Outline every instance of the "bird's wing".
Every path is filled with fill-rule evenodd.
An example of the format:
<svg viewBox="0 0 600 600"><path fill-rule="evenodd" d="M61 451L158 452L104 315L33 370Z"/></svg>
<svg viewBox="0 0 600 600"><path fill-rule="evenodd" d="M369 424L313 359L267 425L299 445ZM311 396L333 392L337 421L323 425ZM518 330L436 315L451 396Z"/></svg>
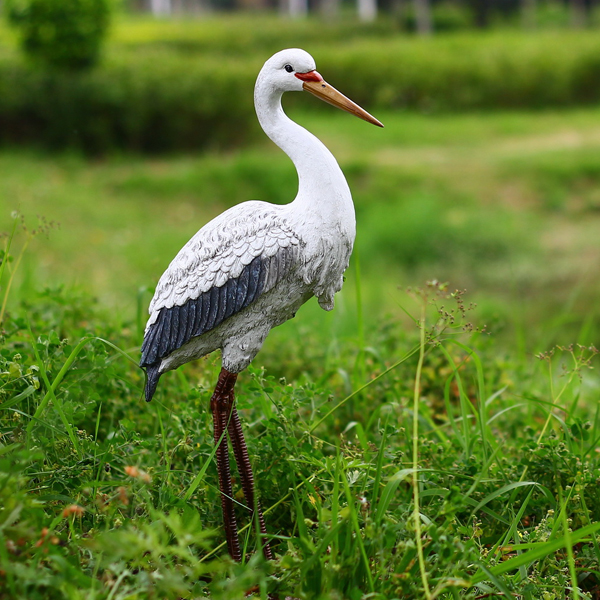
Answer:
<svg viewBox="0 0 600 600"><path fill-rule="evenodd" d="M249 305L276 285L296 263L300 240L292 230L278 208L262 202L248 202L228 210L202 228L182 249L169 266L159 281L149 309L150 314L142 347L141 366L153 365L191 339L213 329L225 320Z"/></svg>

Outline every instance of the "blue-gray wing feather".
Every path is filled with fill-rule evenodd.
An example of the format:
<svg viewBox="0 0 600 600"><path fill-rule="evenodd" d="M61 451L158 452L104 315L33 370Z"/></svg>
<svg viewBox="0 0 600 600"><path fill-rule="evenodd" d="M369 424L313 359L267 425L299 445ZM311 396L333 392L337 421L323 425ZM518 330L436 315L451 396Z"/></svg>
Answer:
<svg viewBox="0 0 600 600"><path fill-rule="evenodd" d="M282 280L294 267L299 256L300 240L286 221L278 207L258 202L249 202L232 208L203 227L181 250L160 279L150 306L150 316L145 333L140 364L147 371L146 398L151 399L161 374L160 364L163 359L195 337L203 335L244 309Z"/></svg>
<svg viewBox="0 0 600 600"><path fill-rule="evenodd" d="M228 318L250 305L266 291L270 289L288 273L292 265L292 249L284 248L276 255L269 257L258 256L251 261L237 278L229 279L222 287L214 287L203 293L197 298L190 298L181 306L164 307L160 310L156 319L147 329L142 346L142 354L140 366L146 367L159 361L192 339L214 329Z"/></svg>

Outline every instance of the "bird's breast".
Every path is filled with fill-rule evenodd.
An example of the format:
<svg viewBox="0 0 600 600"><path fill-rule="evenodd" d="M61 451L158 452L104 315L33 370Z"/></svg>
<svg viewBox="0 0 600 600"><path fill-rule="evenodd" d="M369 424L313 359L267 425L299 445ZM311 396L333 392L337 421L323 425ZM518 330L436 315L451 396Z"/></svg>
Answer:
<svg viewBox="0 0 600 600"><path fill-rule="evenodd" d="M304 210L302 214L302 218L295 221L293 226L302 244L300 271L301 278L310 288L323 308L330 310L333 306L333 297L341 288L343 274L348 267L355 237L355 230L354 211L329 215L325 218L317 210L311 211Z"/></svg>

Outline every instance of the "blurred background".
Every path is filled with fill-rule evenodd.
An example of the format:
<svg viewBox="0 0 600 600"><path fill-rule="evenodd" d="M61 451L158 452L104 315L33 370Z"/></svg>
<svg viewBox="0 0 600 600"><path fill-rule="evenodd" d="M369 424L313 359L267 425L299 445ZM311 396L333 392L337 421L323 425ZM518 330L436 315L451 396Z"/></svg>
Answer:
<svg viewBox="0 0 600 600"><path fill-rule="evenodd" d="M348 334L390 318L402 319L403 289L435 278L467 291L467 299L478 303L476 319L497 337L524 350L555 343L594 341L600 285L600 5L596 0L175 0L3 0L0 30L0 232L16 231L11 255L27 247L11 285L10 302L18 302L41 290L67 286L97 297L98 303L126 319L141 318L155 283L176 252L204 223L229 206L253 198L282 204L293 200L298 182L291 162L261 133L253 111L253 84L260 67L271 54L285 47L302 47L315 57L318 69L329 82L383 121L386 127L379 130L300 93L283 99L288 114L322 139L339 160L355 197L358 226L356 251L334 316L322 317L314 303L304 309L305 323L320 319Z"/></svg>

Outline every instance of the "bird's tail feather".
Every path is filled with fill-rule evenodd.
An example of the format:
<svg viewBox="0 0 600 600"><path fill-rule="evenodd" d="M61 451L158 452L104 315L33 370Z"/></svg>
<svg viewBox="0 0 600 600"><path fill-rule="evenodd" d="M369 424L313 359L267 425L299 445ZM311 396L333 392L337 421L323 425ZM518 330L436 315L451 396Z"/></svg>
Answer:
<svg viewBox="0 0 600 600"><path fill-rule="evenodd" d="M162 373L160 373L160 361L150 365L145 366L146 373L145 392L145 397L147 402L150 402L156 390L159 379Z"/></svg>

